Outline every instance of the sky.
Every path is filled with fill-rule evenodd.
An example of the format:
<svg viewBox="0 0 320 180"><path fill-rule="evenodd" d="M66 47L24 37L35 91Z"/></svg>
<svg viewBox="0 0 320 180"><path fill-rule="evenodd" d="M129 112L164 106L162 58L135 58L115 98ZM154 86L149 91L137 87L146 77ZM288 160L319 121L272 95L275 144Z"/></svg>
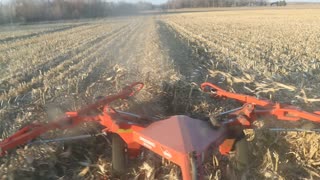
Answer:
<svg viewBox="0 0 320 180"><path fill-rule="evenodd" d="M148 2L151 2L153 4L161 4L167 2L167 0L144 0L142 1ZM125 0L125 1L130 2L137 2L141 1L143 0Z"/></svg>
<svg viewBox="0 0 320 180"><path fill-rule="evenodd" d="M132 3L141 1L150 2L154 4L161 4L167 2L167 0L106 0L108 1L112 1L116 2L121 1L132 2ZM6 3L11 1L9 0L0 0L0 2Z"/></svg>
<svg viewBox="0 0 320 180"><path fill-rule="evenodd" d="M150 2L154 4L161 4L167 2L167 0L125 0L123 1L130 2L137 2L141 1ZM320 4L320 0L285 0L288 2L319 2ZM277 1L275 0L268 0L271 1ZM112 0L115 1L120 1L118 0Z"/></svg>
<svg viewBox="0 0 320 180"><path fill-rule="evenodd" d="M121 2L121 1L133 3L142 2L152 2L150 3L158 5L161 4L165 3L169 0L107 0L105 1L112 2Z"/></svg>
<svg viewBox="0 0 320 180"><path fill-rule="evenodd" d="M115 1L113 2L122 1L131 2L133 3L141 1L150 2L154 4L161 4L167 2L167 0L106 0L109 1ZM320 4L320 0L285 0L288 2L319 2ZM8 2L11 0L0 0L0 2ZM278 1L276 0L268 0L271 1Z"/></svg>

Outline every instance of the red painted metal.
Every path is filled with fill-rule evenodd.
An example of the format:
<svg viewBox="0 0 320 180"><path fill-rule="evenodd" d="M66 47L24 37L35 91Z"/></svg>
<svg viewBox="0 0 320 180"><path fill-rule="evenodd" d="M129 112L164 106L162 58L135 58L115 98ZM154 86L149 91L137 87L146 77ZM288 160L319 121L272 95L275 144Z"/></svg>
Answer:
<svg viewBox="0 0 320 180"><path fill-rule="evenodd" d="M71 128L78 125L80 123L91 121L101 121L100 116L88 116L87 114L116 100L121 99L125 99L133 95L139 91L143 88L143 83L137 82L124 88L122 91L115 95L108 96L75 112L67 112L65 116L50 123L44 124L32 124L25 127L20 130L16 133L1 142L0 143L0 156L5 154L6 152L15 148L21 145L27 144L29 142L38 137L42 134L48 131L56 129L64 129ZM106 121L100 124L107 124L113 127L113 123L107 114L103 119Z"/></svg>
<svg viewBox="0 0 320 180"><path fill-rule="evenodd" d="M134 141L135 141L161 156L180 166L182 170L183 179L191 180L191 171L190 167L192 166L190 159L187 155L194 154L200 158L201 154L206 152L210 145L214 144L216 148L223 142L226 137L227 133L225 128L221 128L216 130L212 128L208 122L196 119L181 115L173 116L167 119L152 123L148 126L142 130L134 132Z"/></svg>
<svg viewBox="0 0 320 180"><path fill-rule="evenodd" d="M230 92L226 91L219 87L211 83L207 82L201 84L201 89L206 92L211 92L211 96L214 97L221 97L238 100L239 101L245 103L249 103L264 107L269 106L273 106L273 103L267 100L261 100L251 96L240 94Z"/></svg>
<svg viewBox="0 0 320 180"><path fill-rule="evenodd" d="M226 155L231 151L235 142L235 135L234 127L246 128L251 126L258 116L270 115L282 120L296 121L301 119L305 119L316 122L320 122L320 115L319 111L314 113L306 112L301 110L297 107L285 105L255 98L250 96L228 92L213 84L206 82L201 85L202 90L210 93L212 97L220 97L234 99L244 103L243 107L226 113L229 117L221 127L217 128L212 128L209 122L191 118L183 115L173 116L166 119L154 122L152 119L128 113L119 113L108 105L117 99L125 99L132 96L143 88L143 83L138 82L124 88L124 89L117 94L105 97L90 105L75 112L67 112L65 116L50 123L44 124L32 124L23 128L0 143L0 156L5 155L8 151L12 150L33 140L48 131L56 129L66 129L71 128L85 122L97 122L106 128L102 131L116 133L122 138L127 145L127 149L130 157L135 157L139 155L142 146L143 146L174 163L180 166L183 179L188 180L195 179L201 176L201 157L210 147L219 148L221 154ZM149 120L150 124L139 124L140 120ZM90 115L98 109L103 111L96 115Z"/></svg>
<svg viewBox="0 0 320 180"><path fill-rule="evenodd" d="M161 144L165 144L169 148L173 149L178 152L184 152L203 151L213 142L220 141L224 139L224 134L226 130L223 128L216 130L213 129L208 122L195 119L182 115L177 115L161 121L155 122L151 124L136 134L141 136L150 138L157 142Z"/></svg>
<svg viewBox="0 0 320 180"><path fill-rule="evenodd" d="M225 139L221 145L219 147L219 152L223 155L228 155L230 151L231 151L236 140L234 139Z"/></svg>
<svg viewBox="0 0 320 180"><path fill-rule="evenodd" d="M197 162L200 163L200 156L213 144L217 147L224 141L226 134L226 128L222 128L218 130L211 129L208 122L195 119L185 116L173 116L167 119L161 120L147 125L134 123L140 118L145 119L147 118L137 115L123 114L119 113L108 105L118 99L124 99L133 95L143 87L143 83L135 83L126 87L119 94L108 96L99 100L95 103L90 105L75 112L67 112L65 116L51 123L43 124L32 124L22 129L9 137L0 143L0 156L5 155L8 151L12 150L33 140L49 130L58 129L64 129L71 128L82 123L91 121L100 123L104 127L103 131L108 132L117 133L124 141L127 145L127 151L130 157L135 157L139 155L142 145L159 155L180 166L181 168L183 179L188 180L198 176L195 169L197 169ZM100 108L103 111L97 115L88 115ZM199 160L190 161L195 158ZM148 122L153 122L150 118Z"/></svg>
<svg viewBox="0 0 320 180"><path fill-rule="evenodd" d="M232 114L237 114L244 113L249 121L252 122L256 119L257 116L261 115L265 116L267 115L274 116L280 120L292 121L296 121L304 119L311 121L320 123L320 115L317 111L313 113L304 111L299 108L295 106L287 105L278 103L274 103L268 100L262 100L248 95L238 94L226 91L215 85L207 82L201 84L201 89L206 92L210 92L212 97L220 97L232 99L245 103L242 109ZM257 106L259 109L254 108Z"/></svg>

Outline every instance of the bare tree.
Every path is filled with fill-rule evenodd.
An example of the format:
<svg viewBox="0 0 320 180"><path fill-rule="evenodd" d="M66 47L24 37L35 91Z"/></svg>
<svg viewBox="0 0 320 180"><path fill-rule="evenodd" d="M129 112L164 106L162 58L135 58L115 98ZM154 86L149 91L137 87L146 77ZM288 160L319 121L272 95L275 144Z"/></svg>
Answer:
<svg viewBox="0 0 320 180"><path fill-rule="evenodd" d="M55 20L61 19L80 18L89 18L102 17L111 15L132 14L137 13L142 10L148 9L149 10L153 8L153 5L150 3L146 3L142 2L133 4L129 3L120 2L118 3L108 2L104 0L15 0L5 1L8 2L4 5L1 0L0 1L0 23L6 23L12 21L32 21ZM183 0L172 0L172 8L181 8Z"/></svg>
<svg viewBox="0 0 320 180"><path fill-rule="evenodd" d="M261 6L266 5L267 0L169 0L168 3L167 2L169 8L179 8L184 7L182 8L197 7L221 7L248 6L253 5L257 6Z"/></svg>

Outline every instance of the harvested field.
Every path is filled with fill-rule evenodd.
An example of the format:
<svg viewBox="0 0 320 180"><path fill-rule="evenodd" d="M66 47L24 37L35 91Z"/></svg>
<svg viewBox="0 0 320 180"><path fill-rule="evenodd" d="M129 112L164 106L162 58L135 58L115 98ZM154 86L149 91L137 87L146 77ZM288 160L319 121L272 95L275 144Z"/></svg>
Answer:
<svg viewBox="0 0 320 180"><path fill-rule="evenodd" d="M142 81L147 86L134 98L129 100L126 107L116 104L115 108L152 116L165 117L176 114L183 114L199 118L237 107L241 105L232 101L214 101L199 91L199 85L205 81L210 81L228 90L295 105L309 111L320 110L320 42L320 11L316 9L274 9L249 9L205 12L179 13L73 22L28 25L13 27L0 27L0 132L2 140L30 122L46 122L64 111L74 110L91 102L100 95L108 95L116 92L126 84L135 81ZM271 119L257 122L257 129L247 131L251 160L248 169L240 172L232 170L234 154L228 158L224 158L215 153L205 165L205 174L207 179L320 179L320 171L319 134L312 132L277 132L269 131L270 126L287 128L311 126L305 122L281 122ZM0 159L0 178L5 179L111 179L110 142L108 138L97 137L92 140L73 141L63 144L59 143L45 144L22 149ZM121 179L179 179L179 169L148 152L143 158L132 162L128 174ZM75 129L48 133L41 138L68 136L72 134L97 133L102 128L88 123ZM316 129L320 125L312 124ZM227 173L226 168L233 171Z"/></svg>

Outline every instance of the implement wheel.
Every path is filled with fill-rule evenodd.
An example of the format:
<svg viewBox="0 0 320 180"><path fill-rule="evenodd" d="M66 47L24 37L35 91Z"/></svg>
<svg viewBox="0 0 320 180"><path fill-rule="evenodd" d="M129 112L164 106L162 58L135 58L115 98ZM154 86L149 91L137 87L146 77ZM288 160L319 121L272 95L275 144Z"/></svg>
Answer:
<svg viewBox="0 0 320 180"><path fill-rule="evenodd" d="M126 173L126 169L127 160L126 145L122 138L117 134L112 134L112 175L116 177L118 177Z"/></svg>
<svg viewBox="0 0 320 180"><path fill-rule="evenodd" d="M249 154L248 143L245 138L240 138L242 139L237 140L235 144L235 152L236 170L238 171L242 171L246 169L249 165Z"/></svg>

